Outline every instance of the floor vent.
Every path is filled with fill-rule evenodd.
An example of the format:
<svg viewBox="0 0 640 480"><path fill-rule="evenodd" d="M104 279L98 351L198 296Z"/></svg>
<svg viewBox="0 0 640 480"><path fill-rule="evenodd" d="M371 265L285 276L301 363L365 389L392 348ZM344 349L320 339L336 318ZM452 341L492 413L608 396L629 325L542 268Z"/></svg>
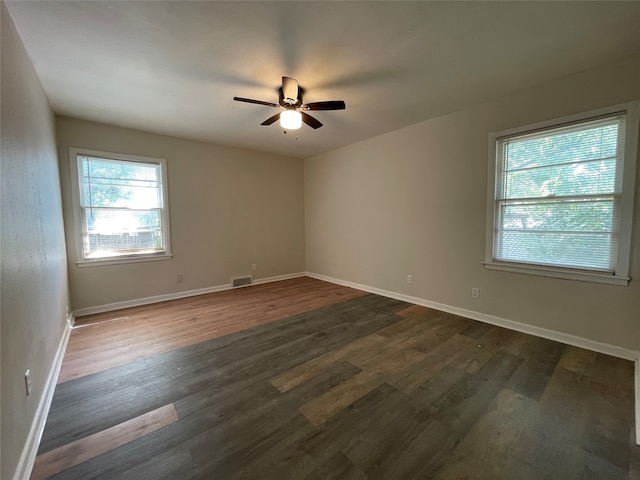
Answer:
<svg viewBox="0 0 640 480"><path fill-rule="evenodd" d="M231 279L232 281L232 287L240 287L242 286L251 285L252 281L252 276L247 276L243 277L236 277Z"/></svg>

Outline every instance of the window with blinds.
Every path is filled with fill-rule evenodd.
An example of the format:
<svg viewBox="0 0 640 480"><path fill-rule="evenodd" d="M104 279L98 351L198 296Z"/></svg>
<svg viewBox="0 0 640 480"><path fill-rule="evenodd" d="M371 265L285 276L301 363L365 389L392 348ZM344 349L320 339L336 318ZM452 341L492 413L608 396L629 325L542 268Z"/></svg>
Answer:
<svg viewBox="0 0 640 480"><path fill-rule="evenodd" d="M80 230L82 234L81 243L81 259L86 261L138 258L168 254L168 222L166 208L166 192L163 173L164 160L139 157L118 158L105 152L90 154L79 152L75 156L77 171L77 186Z"/></svg>
<svg viewBox="0 0 640 480"><path fill-rule="evenodd" d="M568 269L613 276L627 273L618 271L621 265L621 237L630 237L632 215L624 211L629 202L623 205L623 194L634 194L626 191L622 173L632 176L634 162L628 162L625 172L625 152L629 151L627 140L628 114L627 109L551 126L495 136L495 184L492 215L493 221L491 263L523 264L556 269ZM626 181L626 186L633 190L633 182Z"/></svg>

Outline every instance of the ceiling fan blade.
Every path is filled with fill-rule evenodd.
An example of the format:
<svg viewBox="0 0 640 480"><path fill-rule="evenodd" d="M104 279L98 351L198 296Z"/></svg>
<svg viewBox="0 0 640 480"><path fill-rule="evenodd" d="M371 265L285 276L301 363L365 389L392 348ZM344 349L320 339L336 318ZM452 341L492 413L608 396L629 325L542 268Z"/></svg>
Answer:
<svg viewBox="0 0 640 480"><path fill-rule="evenodd" d="M298 99L298 95L299 91L298 83L296 79L290 77L282 76L282 87L283 95L285 99L290 99L294 101L295 104Z"/></svg>
<svg viewBox="0 0 640 480"><path fill-rule="evenodd" d="M320 128L323 124L319 121L313 117L304 112L300 112L302 116L302 121L314 129Z"/></svg>
<svg viewBox="0 0 640 480"><path fill-rule="evenodd" d="M241 102L243 102L255 104L268 106L275 107L279 108L280 106L274 103L257 100L239 97L234 97L233 100Z"/></svg>
<svg viewBox="0 0 640 480"><path fill-rule="evenodd" d="M277 114L269 118L263 122L262 121L261 125L266 126L270 125L277 121L280 117L280 113L277 113Z"/></svg>
<svg viewBox="0 0 640 480"><path fill-rule="evenodd" d="M307 104L301 106L300 108L304 110L316 111L323 110L342 110L346 108L346 105L344 101L325 101L321 102L314 102Z"/></svg>

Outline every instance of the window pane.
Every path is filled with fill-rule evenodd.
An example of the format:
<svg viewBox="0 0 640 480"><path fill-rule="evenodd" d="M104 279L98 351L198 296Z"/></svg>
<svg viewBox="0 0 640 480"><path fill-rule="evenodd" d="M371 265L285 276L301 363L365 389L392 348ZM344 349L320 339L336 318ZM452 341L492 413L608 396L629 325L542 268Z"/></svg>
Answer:
<svg viewBox="0 0 640 480"><path fill-rule="evenodd" d="M603 270L608 272L613 270L612 260L616 254L612 250L612 234L603 234L557 233L534 231L503 231L498 233L498 241L499 249L496 255L499 260L521 262L534 264Z"/></svg>
<svg viewBox="0 0 640 480"><path fill-rule="evenodd" d="M551 166L509 172L505 172L506 186L503 198L524 198L558 196L569 196L615 193L616 171L616 158L613 159L601 160L557 166Z"/></svg>
<svg viewBox="0 0 640 480"><path fill-rule="evenodd" d="M614 221L614 206L616 202L616 197L608 197L604 198L595 198L561 202L555 201L527 202L504 202L500 205L497 229L502 230L531 230L553 232L612 232L617 230L617 226Z"/></svg>
<svg viewBox="0 0 640 480"><path fill-rule="evenodd" d="M609 119L604 121L597 121L595 126L574 126L508 139L505 164L507 170L554 165L571 162L577 162L617 156L618 128L618 119Z"/></svg>
<svg viewBox="0 0 640 480"><path fill-rule="evenodd" d="M149 253L164 251L163 238L161 231L161 215L159 210L125 210L109 208L85 208L84 213L87 229L87 235L85 239L85 257L92 258L140 253Z"/></svg>
<svg viewBox="0 0 640 480"><path fill-rule="evenodd" d="M82 197L83 206L134 208L162 208L161 179L158 165L125 161L120 161L97 158L81 157Z"/></svg>

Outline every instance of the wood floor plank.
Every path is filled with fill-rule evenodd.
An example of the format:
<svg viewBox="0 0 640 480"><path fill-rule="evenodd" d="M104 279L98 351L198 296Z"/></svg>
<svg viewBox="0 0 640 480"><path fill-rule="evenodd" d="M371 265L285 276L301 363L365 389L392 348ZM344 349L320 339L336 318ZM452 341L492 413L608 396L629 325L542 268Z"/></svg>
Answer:
<svg viewBox="0 0 640 480"><path fill-rule="evenodd" d="M31 480L38 480L45 479L62 471L121 446L177 421L178 419L174 406L169 404L110 428L70 443L66 445L37 456L33 471L31 475Z"/></svg>
<svg viewBox="0 0 640 480"><path fill-rule="evenodd" d="M594 364L591 378L595 381L606 385L615 386L621 386L626 389L632 390L634 386L625 381L632 374L634 366L632 362L620 362L620 360L605 354L598 353Z"/></svg>
<svg viewBox="0 0 640 480"><path fill-rule="evenodd" d="M201 478L201 473L198 469L190 454L186 448L177 448L168 450L159 455L152 457L128 470L117 473L117 480L138 480L142 479L165 480L189 480Z"/></svg>
<svg viewBox="0 0 640 480"><path fill-rule="evenodd" d="M320 426L327 420L357 400L373 390L383 382L383 378L381 374L377 372L367 371L359 373L347 381L335 387L328 392L321 395L310 400L299 407L299 411L315 426Z"/></svg>
<svg viewBox="0 0 640 480"><path fill-rule="evenodd" d="M475 339L480 339L484 335L493 329L493 325L486 324L479 322L474 322L472 324L460 332L461 335L469 337Z"/></svg>
<svg viewBox="0 0 640 480"><path fill-rule="evenodd" d="M434 420L430 419L423 424L423 430L408 444L394 456L384 458L381 462L374 465L366 472L369 479L375 480L398 479L431 479L432 477L424 475L420 477L419 473L426 463L439 465L448 456L455 445L455 438L451 436L446 425Z"/></svg>
<svg viewBox="0 0 640 480"><path fill-rule="evenodd" d="M386 418L394 415L401 406L406 403L406 395L388 384L383 383L328 420L324 425L313 433L308 435L292 450L291 455L292 474L290 478L302 479L329 460L332 455L341 450L353 439L362 436L367 429L380 418Z"/></svg>
<svg viewBox="0 0 640 480"><path fill-rule="evenodd" d="M402 319L390 326L379 331L378 334L385 337L393 337L404 332L409 329L421 324L427 323L433 326L442 324L447 315L446 313L422 307L417 310L410 307L403 310Z"/></svg>
<svg viewBox="0 0 640 480"><path fill-rule="evenodd" d="M244 425L244 429L234 429L240 437L244 439L243 443L237 442L230 442L228 433L217 430L197 439L199 443L191 449L191 453L201 467L201 474L203 478L231 478L235 472L241 472L250 458L267 454L274 448L278 450L279 444L289 441L296 443L314 428L301 416L285 417L266 415L249 424ZM273 469L274 478L278 478L283 473ZM247 478L243 475L239 478Z"/></svg>
<svg viewBox="0 0 640 480"><path fill-rule="evenodd" d="M634 418L629 412L633 404L633 396L619 397L616 391L612 396L610 389L600 389L598 385L593 385L597 394L589 396L587 403L587 414L592 420L586 425L585 449L609 463L626 470L629 466L631 455L630 449L626 448L627 442L618 432L633 428ZM627 408L619 408L626 403Z"/></svg>
<svg viewBox="0 0 640 480"><path fill-rule="evenodd" d="M478 344L484 349L494 352L502 351L502 349L508 348L515 337L516 339L519 333L500 327L495 327L478 339Z"/></svg>
<svg viewBox="0 0 640 480"><path fill-rule="evenodd" d="M453 335L442 342L436 347L424 354L420 360L411 365L406 365L403 371L388 381L390 383L406 393L410 393L426 382L435 375L447 366L453 364L459 367L466 368L475 357L478 354L474 340L460 335Z"/></svg>
<svg viewBox="0 0 640 480"><path fill-rule="evenodd" d="M429 311L435 311L423 306L411 304L405 308L396 312L396 315L403 317L406 317L412 315L419 314L423 314Z"/></svg>
<svg viewBox="0 0 640 480"><path fill-rule="evenodd" d="M295 406L335 385L353 372L353 367L344 363L306 383L300 385L279 398L274 398L269 404L262 401L255 402L244 415L231 414L225 415L222 421L211 424L211 428L190 440L190 451L201 466L205 477L212 472L224 478L255 478L264 475L265 469L269 469L271 478L286 478L290 465L284 462L279 462L279 458L289 458L291 449L289 445L296 442L314 429L297 411ZM243 442L228 442L230 430L239 438L244 438Z"/></svg>
<svg viewBox="0 0 640 480"><path fill-rule="evenodd" d="M504 471L510 462L515 443L527 425L528 414L535 408L535 401L511 391L503 389L498 394L487 411L478 421L465 436L448 459L446 469L441 466L428 463L421 468L420 473L424 478L434 478L434 480L445 480L463 478L475 479L498 478L520 478L512 472Z"/></svg>
<svg viewBox="0 0 640 480"><path fill-rule="evenodd" d="M310 429L310 424L296 431L295 435L289 435L286 440L277 443L273 442L268 449L259 454L252 452L251 459L247 459L244 466L232 474L229 479L261 478L268 471L271 478L295 478L292 471L291 454L302 438L315 431L315 429ZM296 387L285 394L280 403L280 407L293 417L299 415L293 406L324 392L357 373L357 369L350 364L345 362Z"/></svg>
<svg viewBox="0 0 640 480"><path fill-rule="evenodd" d="M305 477L305 480L367 480L368 476L351 462L351 460L340 451L336 451L326 462L319 466L313 471Z"/></svg>
<svg viewBox="0 0 640 480"><path fill-rule="evenodd" d="M469 325L469 320L450 314L446 314L443 316L437 317L436 324L433 329L429 331L427 335L422 336L413 342L412 348L425 353L428 353L432 350L439 348L441 344L445 342L453 336L465 330ZM476 340L466 337L470 339L466 343L472 343L476 344Z"/></svg>
<svg viewBox="0 0 640 480"><path fill-rule="evenodd" d="M416 437L429 428L429 420L427 416L416 415L416 411L411 406L409 401L389 414L382 417L377 421L369 424L367 429L352 437L341 450L359 469L364 471L369 477L374 469L380 470L382 465L389 463L394 463L398 455L402 452L414 441Z"/></svg>
<svg viewBox="0 0 640 480"><path fill-rule="evenodd" d="M129 472L139 472L143 465L155 459L159 462L163 462L172 457L181 462L170 467L176 474L175 478L194 478L200 478L201 473L195 461L188 455L184 454L187 442L192 435L192 431L197 431L198 423L195 419L187 419L186 421L180 420L163 428L115 449L81 463L50 478L54 480L119 480L123 476L133 474ZM152 475L142 475L142 478L156 478ZM150 473L155 470L155 466L150 469ZM184 463L190 458L190 464Z"/></svg>
<svg viewBox="0 0 640 480"><path fill-rule="evenodd" d="M589 377L592 375L593 368L598 353L574 346L567 346L564 351L559 363L562 368Z"/></svg>
<svg viewBox="0 0 640 480"><path fill-rule="evenodd" d="M372 334L352 342L341 348L329 352L283 373L271 379L271 383L283 393L305 381L316 376L337 364L354 355L365 352L375 352L379 346L385 343L385 339L377 334Z"/></svg>
<svg viewBox="0 0 640 480"><path fill-rule="evenodd" d="M560 343L540 338L530 342L536 344L535 348L531 354L523 355L524 360L509 382L508 387L513 390L535 400L539 400L543 394L556 368L566 346Z"/></svg>

